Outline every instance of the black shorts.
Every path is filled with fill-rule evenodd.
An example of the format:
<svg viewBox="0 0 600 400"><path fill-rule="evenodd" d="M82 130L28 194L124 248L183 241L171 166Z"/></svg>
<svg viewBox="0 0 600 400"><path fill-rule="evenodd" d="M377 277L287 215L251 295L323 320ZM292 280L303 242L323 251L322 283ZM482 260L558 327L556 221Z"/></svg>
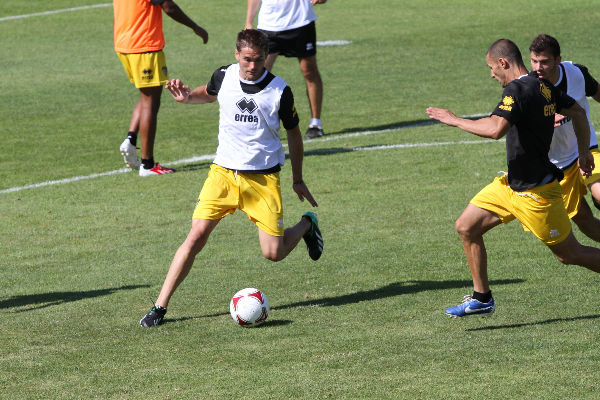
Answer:
<svg viewBox="0 0 600 400"><path fill-rule="evenodd" d="M268 41L269 53L277 53L287 57L307 58L316 54L316 32L314 21L309 24L302 27L290 30L276 32L270 31L262 30L268 37Z"/></svg>

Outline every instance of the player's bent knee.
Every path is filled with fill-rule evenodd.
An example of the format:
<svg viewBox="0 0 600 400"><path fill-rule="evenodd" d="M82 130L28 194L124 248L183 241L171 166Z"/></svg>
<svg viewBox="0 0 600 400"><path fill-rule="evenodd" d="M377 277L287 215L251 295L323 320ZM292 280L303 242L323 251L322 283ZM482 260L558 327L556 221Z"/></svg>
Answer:
<svg viewBox="0 0 600 400"><path fill-rule="evenodd" d="M579 261L576 254L575 255L576 250L572 250L558 249L554 248L552 250L555 256L558 261L565 265L575 265L579 264Z"/></svg>
<svg viewBox="0 0 600 400"><path fill-rule="evenodd" d="M275 249L276 250L264 250L263 248L263 256L267 259L271 261L276 262L283 260L284 257Z"/></svg>
<svg viewBox="0 0 600 400"><path fill-rule="evenodd" d="M572 262L570 254L571 250L569 246L566 246L566 243L561 243L554 245L548 245L549 248L553 253L557 260L563 264L567 265L572 264Z"/></svg>
<svg viewBox="0 0 600 400"><path fill-rule="evenodd" d="M555 254L556 257L558 261L562 263L562 264L569 265L574 264L568 258L557 254Z"/></svg>
<svg viewBox="0 0 600 400"><path fill-rule="evenodd" d="M576 240L571 232L568 237L564 240L559 243L552 245L548 245L548 246L555 256L557 260L566 265L580 265L582 260L582 254L584 250L583 246Z"/></svg>
<svg viewBox="0 0 600 400"><path fill-rule="evenodd" d="M200 252L206 243L210 234L210 230L202 229L197 230L191 230L183 244L183 246L187 247L189 252L193 255L195 255Z"/></svg>
<svg viewBox="0 0 600 400"><path fill-rule="evenodd" d="M287 254L285 250L286 246L283 239L283 236L273 236L268 234L261 230L260 231L260 245L263 256L267 259L275 262L280 261L285 258Z"/></svg>
<svg viewBox="0 0 600 400"><path fill-rule="evenodd" d="M458 234L463 238L470 237L472 234L472 227L468 224L461 218L460 218L456 220L455 225L455 229Z"/></svg>

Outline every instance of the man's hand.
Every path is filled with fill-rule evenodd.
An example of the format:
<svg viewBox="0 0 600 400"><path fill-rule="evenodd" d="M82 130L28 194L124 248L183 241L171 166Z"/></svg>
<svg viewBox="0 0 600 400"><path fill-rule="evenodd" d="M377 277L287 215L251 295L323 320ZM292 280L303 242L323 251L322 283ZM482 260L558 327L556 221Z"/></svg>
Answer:
<svg viewBox="0 0 600 400"><path fill-rule="evenodd" d="M555 128L561 126L563 123L563 121L566 117L563 115L556 113L555 116L554 126Z"/></svg>
<svg viewBox="0 0 600 400"><path fill-rule="evenodd" d="M303 180L298 182L294 182L293 185L293 189L296 193L297 194L300 201L304 201L304 199L308 200L308 201L313 207L317 207L318 205Z"/></svg>
<svg viewBox="0 0 600 400"><path fill-rule="evenodd" d="M199 26L181 10L181 8L172 0L163 0L160 4L163 10L169 17L178 22L192 29L196 35L200 36L205 44L207 43L208 39L208 34L203 28Z"/></svg>
<svg viewBox="0 0 600 400"><path fill-rule="evenodd" d="M170 92L173 97L177 102L184 103L186 102L191 92L190 87L184 84L178 79L173 79L168 81L165 86Z"/></svg>
<svg viewBox="0 0 600 400"><path fill-rule="evenodd" d="M593 155L588 150L587 152L579 154L578 164L579 164L580 171L583 176L587 177L591 176L593 170L595 166L594 164L594 160Z"/></svg>
<svg viewBox="0 0 600 400"><path fill-rule="evenodd" d="M319 4L323 4L327 2L327 0L311 0L311 4L314 5Z"/></svg>
<svg viewBox="0 0 600 400"><path fill-rule="evenodd" d="M196 26L193 30L195 34L199 36L203 39L203 43L206 44L208 41L208 32L201 27L200 26Z"/></svg>
<svg viewBox="0 0 600 400"><path fill-rule="evenodd" d="M430 107L425 110L430 117L431 118L437 120L447 125L452 126L456 126L455 122L457 117L450 111L446 109L437 108L433 107Z"/></svg>

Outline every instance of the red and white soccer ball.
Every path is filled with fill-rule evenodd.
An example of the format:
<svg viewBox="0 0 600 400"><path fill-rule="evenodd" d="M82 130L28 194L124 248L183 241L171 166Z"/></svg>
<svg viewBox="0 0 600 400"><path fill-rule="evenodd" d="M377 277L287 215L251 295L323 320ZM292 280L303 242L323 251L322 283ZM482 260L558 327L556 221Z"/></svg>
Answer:
<svg viewBox="0 0 600 400"><path fill-rule="evenodd" d="M230 313L234 321L239 325L247 327L259 325L267 319L270 309L268 300L264 293L257 289L253 288L246 288L237 292L230 301Z"/></svg>

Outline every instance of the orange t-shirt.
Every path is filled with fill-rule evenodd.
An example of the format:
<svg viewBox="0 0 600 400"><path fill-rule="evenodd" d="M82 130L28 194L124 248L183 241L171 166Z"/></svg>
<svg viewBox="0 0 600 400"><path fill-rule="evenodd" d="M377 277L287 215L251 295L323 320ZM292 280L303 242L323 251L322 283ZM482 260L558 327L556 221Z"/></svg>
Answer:
<svg viewBox="0 0 600 400"><path fill-rule="evenodd" d="M162 6L151 4L151 0L113 0L114 20L114 35L115 51L126 54L135 53L141 53L161 50L165 44L164 36L162 26Z"/></svg>

